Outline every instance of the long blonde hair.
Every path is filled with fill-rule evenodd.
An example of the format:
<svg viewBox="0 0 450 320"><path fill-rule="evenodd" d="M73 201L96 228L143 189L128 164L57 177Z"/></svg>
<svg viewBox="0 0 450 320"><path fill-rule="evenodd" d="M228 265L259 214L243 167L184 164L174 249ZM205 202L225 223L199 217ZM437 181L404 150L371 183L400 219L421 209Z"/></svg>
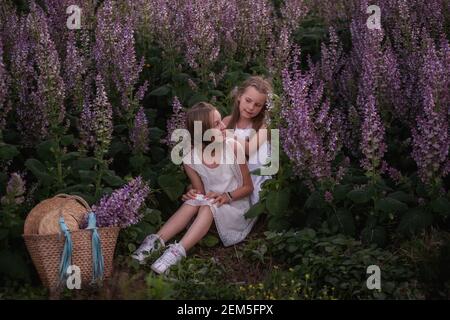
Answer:
<svg viewBox="0 0 450 320"><path fill-rule="evenodd" d="M198 102L192 107L187 111L186 120L186 128L189 132L191 136L191 143L194 144L194 121L202 121L202 129L201 136L203 137L207 130L212 128L211 115L217 109L212 105L206 102ZM205 146L205 143L202 144Z"/></svg>
<svg viewBox="0 0 450 320"><path fill-rule="evenodd" d="M260 76L251 76L232 92L233 100L233 109L230 120L227 126L227 129L235 129L235 128L240 116L239 100L242 95L248 87L254 87L258 91L263 94L267 96L272 93L273 89L270 81ZM261 128L263 124L266 111L266 102L261 111L257 116L252 119L252 127L256 132ZM267 97L266 100L267 103Z"/></svg>

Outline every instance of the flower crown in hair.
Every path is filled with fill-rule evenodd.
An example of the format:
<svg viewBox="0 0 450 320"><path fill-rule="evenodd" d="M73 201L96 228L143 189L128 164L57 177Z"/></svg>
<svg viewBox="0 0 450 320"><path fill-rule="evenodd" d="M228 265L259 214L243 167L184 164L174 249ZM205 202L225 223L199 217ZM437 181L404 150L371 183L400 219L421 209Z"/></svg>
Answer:
<svg viewBox="0 0 450 320"><path fill-rule="evenodd" d="M265 105L267 111L270 111L273 107L273 93L268 93Z"/></svg>

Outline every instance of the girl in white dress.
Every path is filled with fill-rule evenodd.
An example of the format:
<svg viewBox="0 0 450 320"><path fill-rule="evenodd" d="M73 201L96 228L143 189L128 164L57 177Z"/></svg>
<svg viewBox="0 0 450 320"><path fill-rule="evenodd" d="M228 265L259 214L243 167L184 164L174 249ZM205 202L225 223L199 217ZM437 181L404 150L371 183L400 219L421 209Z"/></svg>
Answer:
<svg viewBox="0 0 450 320"><path fill-rule="evenodd" d="M225 126L217 109L208 103L201 102L192 107L187 114L187 128L191 136L193 146L194 130L194 121L202 121L201 136L209 129L220 130L220 135L210 143L202 142L200 149L192 148L188 154L183 157L183 166L194 188L190 190L191 198L183 204L156 234L149 235L132 257L141 262L153 251L165 243L188 226L192 219L195 218L180 242L171 245L164 253L152 266L152 270L158 273L163 273L186 256L186 252L202 239L207 233L214 221L220 237L225 246L229 246L244 240L250 231L255 221L254 219L246 219L244 215L250 207L250 196L253 191L253 185L247 163L238 163L237 152L244 152L242 147L233 139L225 139ZM210 156L205 150L210 144L217 147L221 145L223 152Z"/></svg>
<svg viewBox="0 0 450 320"><path fill-rule="evenodd" d="M270 155L270 145L265 131L260 129L268 129L265 122L267 109L270 105L271 101L270 96L273 91L272 87L269 81L259 76L251 76L245 82L233 92L234 104L232 114L224 118L223 123L230 129L234 130L234 134L238 141L240 141L245 148L245 152L248 159L248 166L251 173L265 165ZM264 182L272 177L266 176L251 174L254 190L250 198L252 206L259 201L259 193Z"/></svg>

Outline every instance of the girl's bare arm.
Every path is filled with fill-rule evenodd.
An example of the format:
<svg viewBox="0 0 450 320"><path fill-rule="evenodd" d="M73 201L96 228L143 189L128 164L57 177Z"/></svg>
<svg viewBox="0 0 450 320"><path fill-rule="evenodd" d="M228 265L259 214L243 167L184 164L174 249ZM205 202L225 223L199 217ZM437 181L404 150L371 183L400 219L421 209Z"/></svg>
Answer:
<svg viewBox="0 0 450 320"><path fill-rule="evenodd" d="M252 155L258 150L261 145L267 141L267 127L264 124L254 135L250 137L249 141L245 141L245 152L247 156L251 156ZM266 129L266 130L262 130L262 129Z"/></svg>
<svg viewBox="0 0 450 320"><path fill-rule="evenodd" d="M197 172L189 166L185 164L183 164L185 171L191 181L192 189L194 189L199 193L204 194L205 192L203 184L201 179Z"/></svg>
<svg viewBox="0 0 450 320"><path fill-rule="evenodd" d="M251 194L252 193L254 188L249 169L247 163L242 163L244 164L239 164L239 166L243 180L243 185L239 188L229 193L234 201L245 197ZM234 146L234 151L236 155L238 151L238 146L236 143Z"/></svg>

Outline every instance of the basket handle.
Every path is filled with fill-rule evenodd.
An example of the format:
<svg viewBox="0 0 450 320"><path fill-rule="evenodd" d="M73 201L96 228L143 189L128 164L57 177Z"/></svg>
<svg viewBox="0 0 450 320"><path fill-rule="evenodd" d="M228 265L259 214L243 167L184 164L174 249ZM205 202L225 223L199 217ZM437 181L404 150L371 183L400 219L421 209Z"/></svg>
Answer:
<svg viewBox="0 0 450 320"><path fill-rule="evenodd" d="M87 202L81 197L77 195L70 195L62 193L54 196L55 197L66 198L73 199L77 201L81 204L89 211L91 211L91 208Z"/></svg>

